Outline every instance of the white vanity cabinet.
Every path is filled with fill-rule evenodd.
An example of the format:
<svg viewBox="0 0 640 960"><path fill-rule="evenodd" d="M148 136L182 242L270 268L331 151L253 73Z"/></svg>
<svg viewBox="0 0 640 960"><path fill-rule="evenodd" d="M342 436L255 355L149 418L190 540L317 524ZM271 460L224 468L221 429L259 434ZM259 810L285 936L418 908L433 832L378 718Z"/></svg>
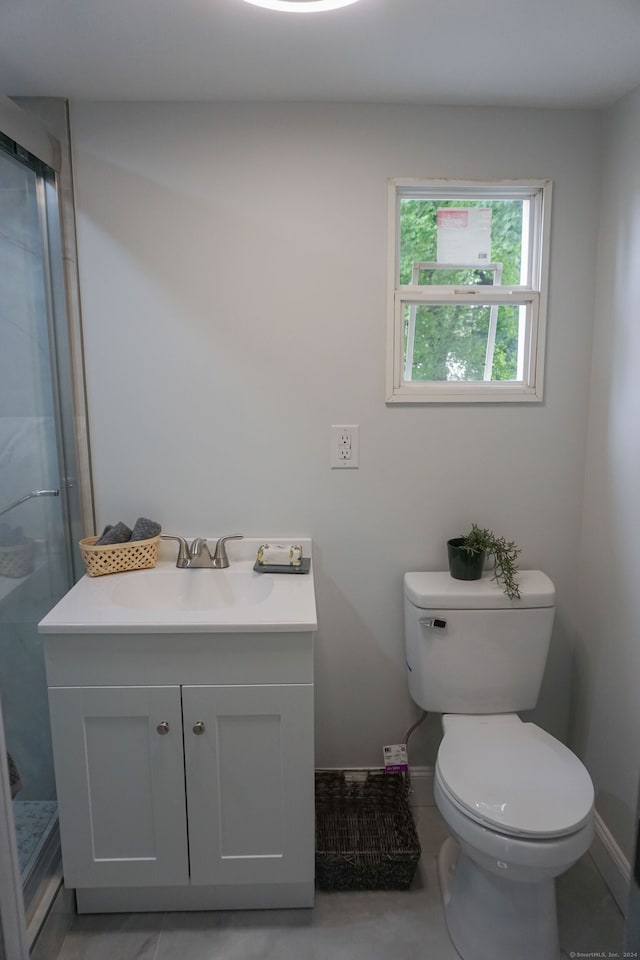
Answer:
<svg viewBox="0 0 640 960"><path fill-rule="evenodd" d="M312 632L125 634L51 634L44 636L65 882L76 889L79 912L312 906L314 883L314 794Z"/></svg>

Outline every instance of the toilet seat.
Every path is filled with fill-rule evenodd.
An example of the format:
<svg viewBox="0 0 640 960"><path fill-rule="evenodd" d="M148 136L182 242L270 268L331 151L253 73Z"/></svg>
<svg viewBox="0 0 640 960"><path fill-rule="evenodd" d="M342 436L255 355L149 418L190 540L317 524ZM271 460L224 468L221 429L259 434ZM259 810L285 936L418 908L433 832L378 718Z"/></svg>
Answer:
<svg viewBox="0 0 640 960"><path fill-rule="evenodd" d="M447 715L443 717L444 736L437 756L436 775L444 792L462 813L489 828L509 835L539 839L563 836L577 832L591 817L594 797L592 782L583 764L566 746L532 723L523 723L516 714L475 716Z"/></svg>

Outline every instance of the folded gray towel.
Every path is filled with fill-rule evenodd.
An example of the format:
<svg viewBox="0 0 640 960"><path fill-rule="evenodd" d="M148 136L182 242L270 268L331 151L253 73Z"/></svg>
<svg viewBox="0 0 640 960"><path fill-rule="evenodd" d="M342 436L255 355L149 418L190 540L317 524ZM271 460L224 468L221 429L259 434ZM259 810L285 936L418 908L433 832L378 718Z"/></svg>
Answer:
<svg viewBox="0 0 640 960"><path fill-rule="evenodd" d="M141 517L136 520L131 536L131 541L149 539L158 536L161 531L161 525L154 521L144 517Z"/></svg>
<svg viewBox="0 0 640 960"><path fill-rule="evenodd" d="M120 521L114 525L106 527L99 539L96 542L95 546L110 545L130 541L132 532L123 522Z"/></svg>

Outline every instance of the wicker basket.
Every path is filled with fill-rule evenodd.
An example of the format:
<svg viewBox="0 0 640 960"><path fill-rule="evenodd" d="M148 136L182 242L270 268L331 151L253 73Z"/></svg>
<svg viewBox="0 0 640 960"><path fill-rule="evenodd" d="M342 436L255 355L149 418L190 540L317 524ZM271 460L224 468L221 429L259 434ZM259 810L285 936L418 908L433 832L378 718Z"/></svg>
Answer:
<svg viewBox="0 0 640 960"><path fill-rule="evenodd" d="M151 568L156 567L159 540L159 536L144 540L130 541L111 545L95 546L98 537L93 536L79 541L80 552L88 575L94 577L115 573Z"/></svg>
<svg viewBox="0 0 640 960"><path fill-rule="evenodd" d="M24 577L33 572L35 564L35 541L32 539L27 539L24 543L0 547L0 575L9 578L15 579Z"/></svg>
<svg viewBox="0 0 640 960"><path fill-rule="evenodd" d="M316 772L316 885L323 890L407 889L413 880L421 852L420 845L408 799L410 783L408 775L369 771L364 779L346 771L320 771Z"/></svg>

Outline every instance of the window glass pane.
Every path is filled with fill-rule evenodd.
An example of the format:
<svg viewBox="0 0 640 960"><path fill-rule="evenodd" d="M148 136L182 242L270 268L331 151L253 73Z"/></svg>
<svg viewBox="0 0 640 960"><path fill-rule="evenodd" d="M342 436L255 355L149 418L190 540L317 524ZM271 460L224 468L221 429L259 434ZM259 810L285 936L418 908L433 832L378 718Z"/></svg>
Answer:
<svg viewBox="0 0 640 960"><path fill-rule="evenodd" d="M479 304L415 304L404 303L403 307L404 329L403 350L404 382L427 381L514 381L523 379L520 371L525 324L526 307L518 304L497 305Z"/></svg>
<svg viewBox="0 0 640 960"><path fill-rule="evenodd" d="M444 284L448 285L481 284L525 285L530 283L527 233L530 201L526 199L498 200L401 198L400 203L400 284ZM465 264L464 270L443 269L445 264ZM481 269L484 264L499 264L499 270Z"/></svg>

